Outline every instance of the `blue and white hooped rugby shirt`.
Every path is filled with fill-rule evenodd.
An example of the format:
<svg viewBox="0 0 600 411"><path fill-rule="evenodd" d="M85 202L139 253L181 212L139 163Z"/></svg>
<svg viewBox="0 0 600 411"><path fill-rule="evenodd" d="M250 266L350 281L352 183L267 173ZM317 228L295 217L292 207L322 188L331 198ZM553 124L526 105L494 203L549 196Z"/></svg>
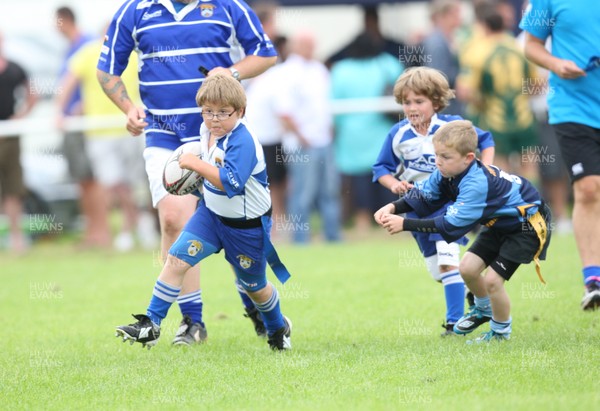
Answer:
<svg viewBox="0 0 600 411"><path fill-rule="evenodd" d="M114 16L106 35L97 67L101 70L113 75L121 75L128 63L130 52L137 51L139 59L140 94L144 105L149 125L146 129L147 145L174 149L183 143L200 139L199 132L202 119L194 98L204 78L199 69L200 65L210 70L216 67L229 67L249 55L271 57L277 54L269 38L264 33L257 17L244 0L197 0L176 11L171 0L128 0L122 5Z"/></svg>
<svg viewBox="0 0 600 411"><path fill-rule="evenodd" d="M372 166L373 176L373 182L377 182L380 177L389 174L399 174L399 179L409 181L422 181L426 179L436 170L434 146L432 140L434 133L443 125L452 121L463 120L461 116L456 115L434 114L431 119L429 130L425 136L418 134L407 119L402 120L391 129L382 147L376 163ZM478 147L480 151L495 145L491 133L475 127L478 137Z"/></svg>
<svg viewBox="0 0 600 411"><path fill-rule="evenodd" d="M218 139L212 147L208 148L210 133L206 126L202 125L200 131L202 137L201 142L203 153L203 160L218 168L221 181L224 187L224 191L217 188L205 179L203 188L204 200L208 209L222 217L247 220L262 217L271 207L271 199L268 187L266 167L263 149L258 140L247 127L244 120L239 120L233 130L228 134Z"/></svg>

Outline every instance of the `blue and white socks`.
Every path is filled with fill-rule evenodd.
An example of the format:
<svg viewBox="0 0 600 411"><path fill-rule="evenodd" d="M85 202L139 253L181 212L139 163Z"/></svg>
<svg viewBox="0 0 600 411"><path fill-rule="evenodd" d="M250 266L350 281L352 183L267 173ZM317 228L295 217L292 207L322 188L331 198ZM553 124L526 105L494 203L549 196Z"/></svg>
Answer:
<svg viewBox="0 0 600 411"><path fill-rule="evenodd" d="M444 287L446 306L447 311L446 314L446 322L450 324L456 323L464 314L464 306L465 286L464 281L460 275L458 269L457 269L440 274L442 283Z"/></svg>
<svg viewBox="0 0 600 411"><path fill-rule="evenodd" d="M236 287L241 298L244 307L248 310L254 309L255 305L251 298L248 295L246 291L236 278Z"/></svg>
<svg viewBox="0 0 600 411"><path fill-rule="evenodd" d="M206 327L202 320L203 301L202 300L201 290L199 290L183 295L179 296L177 299L181 312L183 316L189 316L193 323L200 323L201 327Z"/></svg>
<svg viewBox="0 0 600 411"><path fill-rule="evenodd" d="M157 279L153 292L153 295L147 310L147 315L156 325L160 325L162 320L166 317L168 311L172 303L176 301L182 287L176 287L165 283Z"/></svg>
<svg viewBox="0 0 600 411"><path fill-rule="evenodd" d="M492 318L490 322L490 329L496 333L506 335L510 335L510 334L512 330L512 318L509 317L508 321L506 322L499 322Z"/></svg>
<svg viewBox="0 0 600 411"><path fill-rule="evenodd" d="M268 334L271 335L281 328L285 326L284 320L280 310L279 298L278 293L275 287L271 285L273 291L271 296L265 303L254 303L256 307L261 314Z"/></svg>
<svg viewBox="0 0 600 411"><path fill-rule="evenodd" d="M190 317L193 323L199 323L204 327L202 320L202 310L203 304L200 290L180 296L181 287L175 287L157 279L150 303L147 310L147 315L156 325L160 325L162 321L166 316L169 309L176 300L179 304L182 315Z"/></svg>
<svg viewBox="0 0 600 411"><path fill-rule="evenodd" d="M492 313L491 304L489 296L483 297L479 297L475 296L474 299L476 308L484 315L490 317L492 317Z"/></svg>

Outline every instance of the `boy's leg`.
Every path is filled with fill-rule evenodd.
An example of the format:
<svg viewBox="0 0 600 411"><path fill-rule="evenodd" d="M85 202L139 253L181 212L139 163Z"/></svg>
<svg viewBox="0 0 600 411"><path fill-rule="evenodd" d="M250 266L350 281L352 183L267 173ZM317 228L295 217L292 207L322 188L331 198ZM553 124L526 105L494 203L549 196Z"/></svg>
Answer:
<svg viewBox="0 0 600 411"><path fill-rule="evenodd" d="M276 288L269 282L265 287L256 291L247 290L248 294L253 300L264 321L268 336L268 343L273 350L284 350L291 349L291 341L290 337L292 324L287 318L283 316L280 309L279 296Z"/></svg>
<svg viewBox="0 0 600 411"><path fill-rule="evenodd" d="M466 314L457 321L454 327L454 332L461 334L466 334L471 332L484 323L490 321L492 314L490 299L487 293L483 277L479 274L485 269L486 264L482 258L473 252L467 251L460 262L459 271L467 286L473 293L475 297L475 306Z"/></svg>
<svg viewBox="0 0 600 411"><path fill-rule="evenodd" d="M492 317L490 323L490 331L483 334L474 340L468 342L474 342L479 343L494 340L509 340L512 329L512 320L510 316L510 300L504 286L504 282L508 280L516 270L520 264L505 259L500 256L491 263L485 275L484 280L485 286L488 293L492 309Z"/></svg>
<svg viewBox="0 0 600 411"><path fill-rule="evenodd" d="M447 243L443 241L436 242L437 260L441 281L444 287L445 298L446 302L446 318L447 330L452 330L454 324L463 316L464 312L465 285L458 269L460 251L458 243Z"/></svg>
<svg viewBox="0 0 600 411"><path fill-rule="evenodd" d="M506 322L510 320L510 300L504 286L505 279L503 278L490 266L487 271L485 277L483 277L486 289L489 296L494 320L501 322ZM502 264L506 266L506 262ZM519 264L511 263L516 264L517 268Z"/></svg>
<svg viewBox="0 0 600 411"><path fill-rule="evenodd" d="M144 151L145 168L148 177L153 206L158 209L161 237L161 251L160 258L161 262L165 262L170 248L177 239L186 223L194 213L197 203L197 199L194 195L180 196L169 195L164 188L162 182L162 176L165 163L173 151L156 147L147 147ZM200 295L200 270L199 266L189 268L185 276L181 292L182 303L180 307L184 320L188 317L197 322L201 321L203 305Z"/></svg>
<svg viewBox="0 0 600 411"><path fill-rule="evenodd" d="M262 337L266 337L266 331L263 319L255 304L241 284L236 278L236 287L241 298L246 314L243 315L247 318L250 318L254 326L257 336ZM235 268L234 273L235 275Z"/></svg>
<svg viewBox="0 0 600 411"><path fill-rule="evenodd" d="M131 344L135 342L139 342L146 346L150 347L156 344L160 335L160 327L161 321L165 318L172 303L176 300L181 288L183 277L189 266L185 266L184 262L169 255L165 264L155 284L150 303L145 314L133 315L138 321L129 325L119 326L116 329L116 337L123 337L123 342L130 340Z"/></svg>
<svg viewBox="0 0 600 411"><path fill-rule="evenodd" d="M134 317L139 321L130 325L117 327L117 336L122 336L124 341L128 339L139 342L150 347L156 343L160 334L160 324L165 317L171 305L180 293L186 272L204 258L218 251L219 247L212 244L192 233L183 231L172 247L154 288L153 295L149 304L146 315L141 314ZM200 342L206 338L206 331L200 323L193 323L187 316L185 331L172 343L189 345L194 342ZM189 222L193 224L197 213Z"/></svg>
<svg viewBox="0 0 600 411"><path fill-rule="evenodd" d="M266 268L267 264L265 254L264 237L271 227L259 227L244 229L237 229L221 224L218 228L221 232L226 260L233 266L238 281L253 301L264 322L270 347L275 350L291 349L291 322L283 316L280 309L279 296L275 287L266 280Z"/></svg>
<svg viewBox="0 0 600 411"><path fill-rule="evenodd" d="M490 266L484 278L485 285L489 295L493 314L490 324L490 328L493 333L493 338L501 338L508 339L512 330L512 320L510 314L510 300L505 288L504 284L506 280L501 276ZM506 266L509 264L516 269L520 264L504 262L503 265Z"/></svg>

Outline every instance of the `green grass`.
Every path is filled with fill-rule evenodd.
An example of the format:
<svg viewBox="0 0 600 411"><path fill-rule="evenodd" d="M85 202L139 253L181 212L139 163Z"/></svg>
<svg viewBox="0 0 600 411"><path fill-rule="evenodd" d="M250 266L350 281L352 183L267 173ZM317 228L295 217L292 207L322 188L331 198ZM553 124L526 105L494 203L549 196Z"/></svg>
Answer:
<svg viewBox="0 0 600 411"><path fill-rule="evenodd" d="M445 308L442 287L432 281L425 271L415 245L405 236L391 238L377 234L368 242L353 242L337 245L316 244L304 247L280 246L278 251L294 276L285 287L279 285L284 313L293 320L293 352L271 353L265 341L256 337L248 320L243 318L231 271L219 254L202 263L205 315L210 341L205 345L182 349L169 346L181 315L174 306L163 326L163 339L150 352L114 339L113 326L130 322L129 313L144 312L159 269L155 254L142 251L130 254L76 252L67 244L41 244L23 258L0 253L0 324L3 335L0 355L1 409L102 409L317 410L505 410L597 410L600 400L597 384L600 375L599 314L581 312L579 305L582 289L579 264L573 237L554 237L548 260L542 266L548 286L539 284L533 265L523 266L507 286L512 300L513 334L509 342L470 346L463 337L440 339Z"/></svg>

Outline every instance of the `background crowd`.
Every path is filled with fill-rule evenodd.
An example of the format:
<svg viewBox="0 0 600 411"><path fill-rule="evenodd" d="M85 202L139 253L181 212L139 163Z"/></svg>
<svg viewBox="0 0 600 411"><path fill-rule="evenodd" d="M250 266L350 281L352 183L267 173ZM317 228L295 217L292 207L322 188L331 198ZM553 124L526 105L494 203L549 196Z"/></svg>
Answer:
<svg viewBox="0 0 600 411"><path fill-rule="evenodd" d="M496 145L496 164L511 172L522 174L539 186L552 207L558 233L570 232L570 186L553 131L548 125L546 94L553 91L547 84L547 73L527 60L523 52L523 36L517 27L523 12L507 0L479 0L471 3L454 0L434 0L427 4L432 29L418 31L406 38L388 38L381 33L378 6L364 7L363 29L347 44L339 44L339 49L322 60L315 55L320 38L308 28L288 33L277 24L278 4L268 1L249 2L278 51L278 64L258 77L242 81L248 93L247 120L265 148L273 205L273 241L290 241L300 244L319 239L333 242L363 237L373 227L372 214L383 204L393 201L393 194L378 184L372 184L371 168L391 126L401 118L400 106L385 111L370 108L371 99L389 96L395 81L407 67L423 65L439 69L446 75L457 96L444 112L461 115L493 134ZM73 116L105 116L122 114L102 93L94 73L104 33L85 33L72 9L62 6L55 13L56 29L68 40L69 48L57 77L58 91L52 96L56 114L55 127L64 132L59 155L67 162L70 182L77 185L78 222L73 228L80 248L113 248L124 252L138 246L156 248L159 240L158 218L154 215L143 167L143 140L131 137L123 127L71 127ZM32 234L52 237L52 224L37 224L39 233L31 233L31 224L23 227L23 214L52 214L52 205L35 196L35 190L23 183L17 133L0 137L0 194L6 225L4 247L22 253L32 245ZM24 118L36 103L36 94L22 66L3 57L0 40L0 120ZM127 90L137 90L136 62L133 54L126 79ZM335 107L341 100L358 101L360 105L344 112ZM132 99L140 101L136 93L129 93Z"/></svg>

